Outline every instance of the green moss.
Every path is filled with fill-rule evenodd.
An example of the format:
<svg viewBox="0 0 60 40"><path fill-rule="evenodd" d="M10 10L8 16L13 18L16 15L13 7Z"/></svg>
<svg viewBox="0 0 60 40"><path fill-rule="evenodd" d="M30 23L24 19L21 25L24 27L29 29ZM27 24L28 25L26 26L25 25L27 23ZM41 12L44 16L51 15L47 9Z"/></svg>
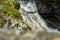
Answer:
<svg viewBox="0 0 60 40"><path fill-rule="evenodd" d="M12 16L13 18L22 19L21 16L18 11L15 7L15 5L19 4L19 3L15 1L17 0L12 1L14 0L1 0L0 3L1 1L2 8L0 8L2 12L3 10L7 12L5 13L9 16Z"/></svg>

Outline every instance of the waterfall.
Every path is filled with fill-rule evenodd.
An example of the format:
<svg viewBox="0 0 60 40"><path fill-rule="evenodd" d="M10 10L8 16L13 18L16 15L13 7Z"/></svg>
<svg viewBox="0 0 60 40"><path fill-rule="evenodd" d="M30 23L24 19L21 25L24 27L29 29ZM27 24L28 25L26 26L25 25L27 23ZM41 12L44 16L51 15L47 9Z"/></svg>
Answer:
<svg viewBox="0 0 60 40"><path fill-rule="evenodd" d="M31 28L34 32L43 31L53 32L57 32L57 30L55 30L48 28L44 20L38 13L37 8L35 4L36 3L34 3L30 2L26 3L21 2L20 4L20 8L19 13L20 13L22 17L24 22L30 27L31 27ZM34 0L32 1L34 2ZM30 0L30 1L31 1L32 0Z"/></svg>

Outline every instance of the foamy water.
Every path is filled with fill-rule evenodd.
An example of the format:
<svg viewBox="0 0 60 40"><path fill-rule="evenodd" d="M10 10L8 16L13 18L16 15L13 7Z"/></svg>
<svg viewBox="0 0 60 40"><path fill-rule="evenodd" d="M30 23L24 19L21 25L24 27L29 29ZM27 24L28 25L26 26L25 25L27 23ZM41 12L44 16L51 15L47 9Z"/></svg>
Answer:
<svg viewBox="0 0 60 40"><path fill-rule="evenodd" d="M35 32L42 31L54 32L58 32L58 31L50 28L49 29L47 25L46 27L46 24L44 20L38 13L37 8L35 4L35 3L30 2L26 3L21 1L20 4L20 10L19 11L25 23L31 27L33 31L37 31ZM29 12L34 12L34 13L28 13ZM33 11L37 11L35 12ZM27 11L28 11L28 12L27 12Z"/></svg>

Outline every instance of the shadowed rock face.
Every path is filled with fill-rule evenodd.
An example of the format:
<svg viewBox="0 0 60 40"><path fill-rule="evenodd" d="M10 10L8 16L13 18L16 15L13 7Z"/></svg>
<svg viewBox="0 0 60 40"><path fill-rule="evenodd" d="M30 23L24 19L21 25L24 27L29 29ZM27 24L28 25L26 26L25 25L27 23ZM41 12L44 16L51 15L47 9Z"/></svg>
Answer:
<svg viewBox="0 0 60 40"><path fill-rule="evenodd" d="M58 0L50 0L52 1L46 0L48 1L44 0L46 1L42 0L41 2L36 2L36 3L38 10L39 14L45 19L48 26L54 29L58 29L60 25L60 13L59 10L60 12L60 7L58 6L60 6L58 2ZM46 3L45 4L45 2L46 2ZM49 23L50 23L50 24L49 25Z"/></svg>

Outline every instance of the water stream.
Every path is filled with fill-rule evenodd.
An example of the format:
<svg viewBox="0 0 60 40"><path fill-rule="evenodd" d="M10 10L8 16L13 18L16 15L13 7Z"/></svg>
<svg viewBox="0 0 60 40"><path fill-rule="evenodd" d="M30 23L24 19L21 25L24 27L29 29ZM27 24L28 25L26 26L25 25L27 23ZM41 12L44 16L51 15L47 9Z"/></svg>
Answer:
<svg viewBox="0 0 60 40"><path fill-rule="evenodd" d="M41 31L42 31L55 32L59 32L56 30L48 28L44 20L38 13L37 8L34 2L32 3L33 2L29 2L19 1L20 5L20 10L19 11L22 17L24 22L30 27L32 28L32 30L36 32Z"/></svg>

